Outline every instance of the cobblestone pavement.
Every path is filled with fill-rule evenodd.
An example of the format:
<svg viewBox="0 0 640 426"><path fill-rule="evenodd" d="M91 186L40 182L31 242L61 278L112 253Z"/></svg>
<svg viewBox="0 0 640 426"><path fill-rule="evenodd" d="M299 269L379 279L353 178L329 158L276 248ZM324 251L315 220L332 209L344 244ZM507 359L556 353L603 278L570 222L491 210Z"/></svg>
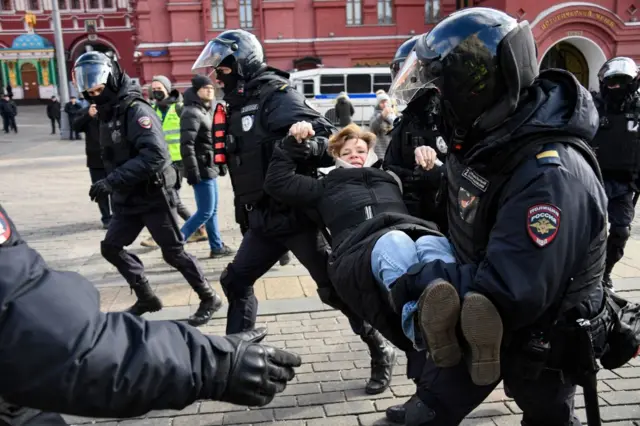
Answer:
<svg viewBox="0 0 640 426"><path fill-rule="evenodd" d="M68 417L70 424L87 424L139 426L253 425L276 424L291 426L344 426L385 425L384 411L388 406L404 402L413 392L413 386L404 376L405 358L400 356L391 389L374 397L363 394L364 382L369 373L367 348L350 330L346 318L322 305L315 295L314 286L305 270L294 260L289 266L273 268L258 284L257 293L262 305L259 323L269 328L268 343L294 350L302 355L304 363L291 385L267 407L249 410L243 407L208 401L199 402L179 411L157 411L142 418L121 420ZM13 218L26 240L55 268L77 271L91 279L101 292L103 310L120 310L133 301L121 278L99 255L99 242L103 235L96 206L88 200L89 177L85 166L83 142L62 141L50 135L44 107L23 107L18 117L19 135L0 135L0 202ZM640 361L635 361L621 370L601 372L599 386L603 420L612 425L640 425ZM180 319L189 313L197 301L182 279L162 261L159 251L140 248L138 239L131 248L146 262L150 277L167 307L152 318ZM470 415L464 425L519 425L519 409L513 401L506 397L500 385L482 405ZM626 256L616 268L616 285L626 297L640 301L640 227L635 225ZM233 221L229 178L221 178L220 224L225 242L237 247L241 236ZM207 260L207 243L188 244L188 249L200 258L213 283L229 259ZM224 312L220 312L217 319L201 329L202 333L224 334ZM181 194L190 208L195 205L190 189L186 187ZM576 398L579 416L585 421L582 396Z"/></svg>

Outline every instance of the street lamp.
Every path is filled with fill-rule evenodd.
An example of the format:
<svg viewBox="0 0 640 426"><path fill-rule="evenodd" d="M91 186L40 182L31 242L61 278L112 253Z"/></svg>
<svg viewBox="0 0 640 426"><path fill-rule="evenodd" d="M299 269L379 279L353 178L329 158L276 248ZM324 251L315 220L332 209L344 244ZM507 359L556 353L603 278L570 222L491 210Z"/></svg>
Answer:
<svg viewBox="0 0 640 426"><path fill-rule="evenodd" d="M61 109L60 134L60 138L64 140L70 133L70 124L68 119L68 115L64 112L64 107L69 101L68 81L65 56L65 48L63 40L62 28L58 2L57 0L52 0L52 15L53 19L56 61L58 73L58 86Z"/></svg>

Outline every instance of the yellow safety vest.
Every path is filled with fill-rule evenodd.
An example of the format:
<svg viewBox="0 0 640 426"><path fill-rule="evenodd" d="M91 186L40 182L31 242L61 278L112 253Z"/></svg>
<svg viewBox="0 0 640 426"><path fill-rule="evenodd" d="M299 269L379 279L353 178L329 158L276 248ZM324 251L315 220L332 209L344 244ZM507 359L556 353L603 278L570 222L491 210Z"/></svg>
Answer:
<svg viewBox="0 0 640 426"><path fill-rule="evenodd" d="M166 114L163 121L162 118L162 112L158 107L154 107L158 116L163 123L162 124L165 140L168 146L172 162L180 161L182 159L180 151L180 118L176 111L176 104L172 104Z"/></svg>

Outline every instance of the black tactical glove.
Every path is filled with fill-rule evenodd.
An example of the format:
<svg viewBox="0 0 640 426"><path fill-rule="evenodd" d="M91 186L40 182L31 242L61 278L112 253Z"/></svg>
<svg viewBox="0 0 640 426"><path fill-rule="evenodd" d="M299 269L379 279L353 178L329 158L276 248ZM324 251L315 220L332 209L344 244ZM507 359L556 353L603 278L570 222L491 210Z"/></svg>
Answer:
<svg viewBox="0 0 640 426"><path fill-rule="evenodd" d="M225 165L218 165L219 175L220 177L225 176L227 173L227 166Z"/></svg>
<svg viewBox="0 0 640 426"><path fill-rule="evenodd" d="M91 201L96 201L100 198L112 193L112 188L106 179L102 179L92 184L90 188L89 195Z"/></svg>
<svg viewBox="0 0 640 426"><path fill-rule="evenodd" d="M301 358L296 354L264 345L258 344L267 334L265 327L255 330L226 336L225 338L236 350L231 354L230 367L228 373L227 386L218 400L236 404L250 406L264 406L271 402L276 394L284 390L288 381L292 380L296 376L293 368L301 366Z"/></svg>
<svg viewBox="0 0 640 426"><path fill-rule="evenodd" d="M319 156L320 146L317 141L313 138L300 142L298 142L293 136L289 135L281 141L281 146L294 161L301 161L309 159L311 157Z"/></svg>
<svg viewBox="0 0 640 426"><path fill-rule="evenodd" d="M198 169L191 169L186 172L187 174L187 183L192 186L193 186L201 182L201 177Z"/></svg>

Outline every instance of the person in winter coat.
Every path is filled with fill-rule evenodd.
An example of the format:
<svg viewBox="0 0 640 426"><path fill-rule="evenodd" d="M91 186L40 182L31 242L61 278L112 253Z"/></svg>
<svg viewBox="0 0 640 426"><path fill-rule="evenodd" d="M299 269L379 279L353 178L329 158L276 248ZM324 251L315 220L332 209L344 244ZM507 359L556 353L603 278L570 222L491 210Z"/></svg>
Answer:
<svg viewBox="0 0 640 426"><path fill-rule="evenodd" d="M212 102L214 98L214 84L207 76L196 75L192 80L192 87L186 90L184 94L184 106L180 120L180 149L188 184L193 186L197 207L197 211L186 221L181 230L186 240L201 226L205 224L210 247L210 258L216 258L230 255L236 252L223 242L219 231L217 214L219 197L217 179L219 172L218 166L214 164L212 124L213 116Z"/></svg>
<svg viewBox="0 0 640 426"><path fill-rule="evenodd" d="M85 133L85 151L92 184L106 178L107 176L101 155L100 139L100 123L97 114L98 114L96 106L92 104L86 109L81 111L76 118L71 124L72 130L78 133ZM109 223L111 219L110 196L106 195L98 198L97 202L101 215L101 219L104 229L108 229Z"/></svg>
<svg viewBox="0 0 640 426"><path fill-rule="evenodd" d="M46 109L47 116L50 120L52 128L51 134L54 135L56 132L56 122L59 130L60 129L61 105L59 101L56 96L52 96L51 101L47 106Z"/></svg>
<svg viewBox="0 0 640 426"><path fill-rule="evenodd" d="M266 177L265 190L276 199L293 206L316 210L331 236L332 254L329 260L329 273L336 290L343 301L400 349L407 351L428 346L435 363L442 367L452 367L461 360L461 352L456 336L455 327L442 328L442 318L458 317L462 314L460 304L450 302L459 298L453 285L438 279L427 287L418 301L406 302L400 319L394 314L386 294L394 282L415 264L437 260L455 264L455 257L448 241L432 222L409 216L403 201L400 182L397 176L383 170L374 151L376 137L353 124L346 127L329 139L327 151L335 160L336 168L321 180L296 173L297 163L289 153L296 149L283 146L275 149ZM281 144L298 144L306 147L313 156L322 155L322 140L306 140L314 134L310 123L301 122L293 125L289 135ZM437 157L435 150L425 146L415 152L417 163L425 169L434 168ZM419 320L418 328L414 322L417 313Z"/></svg>
<svg viewBox="0 0 640 426"><path fill-rule="evenodd" d="M336 116L338 123L339 127L344 127L352 123L352 117L354 114L354 108L350 100L345 92L341 92L336 99L335 110Z"/></svg>
<svg viewBox="0 0 640 426"><path fill-rule="evenodd" d="M65 106L64 111L68 114L69 124L73 123L77 117L81 112L83 108L81 104L77 100L77 96L71 96L69 102ZM81 138L78 132L74 130L71 125L70 136L70 140L80 140Z"/></svg>
<svg viewBox="0 0 640 426"><path fill-rule="evenodd" d="M15 103L11 98L9 94L5 94L0 102L0 115L2 115L3 120L4 132L8 133L12 130L16 133L18 133L15 117L17 116L17 107Z"/></svg>
<svg viewBox="0 0 640 426"><path fill-rule="evenodd" d="M385 153L388 147L391 138L388 134L392 128L397 115L394 111L393 105L390 98L386 92L376 94L376 98L377 104L370 122L370 130L376 135L377 141L375 152L380 159L384 158Z"/></svg>

